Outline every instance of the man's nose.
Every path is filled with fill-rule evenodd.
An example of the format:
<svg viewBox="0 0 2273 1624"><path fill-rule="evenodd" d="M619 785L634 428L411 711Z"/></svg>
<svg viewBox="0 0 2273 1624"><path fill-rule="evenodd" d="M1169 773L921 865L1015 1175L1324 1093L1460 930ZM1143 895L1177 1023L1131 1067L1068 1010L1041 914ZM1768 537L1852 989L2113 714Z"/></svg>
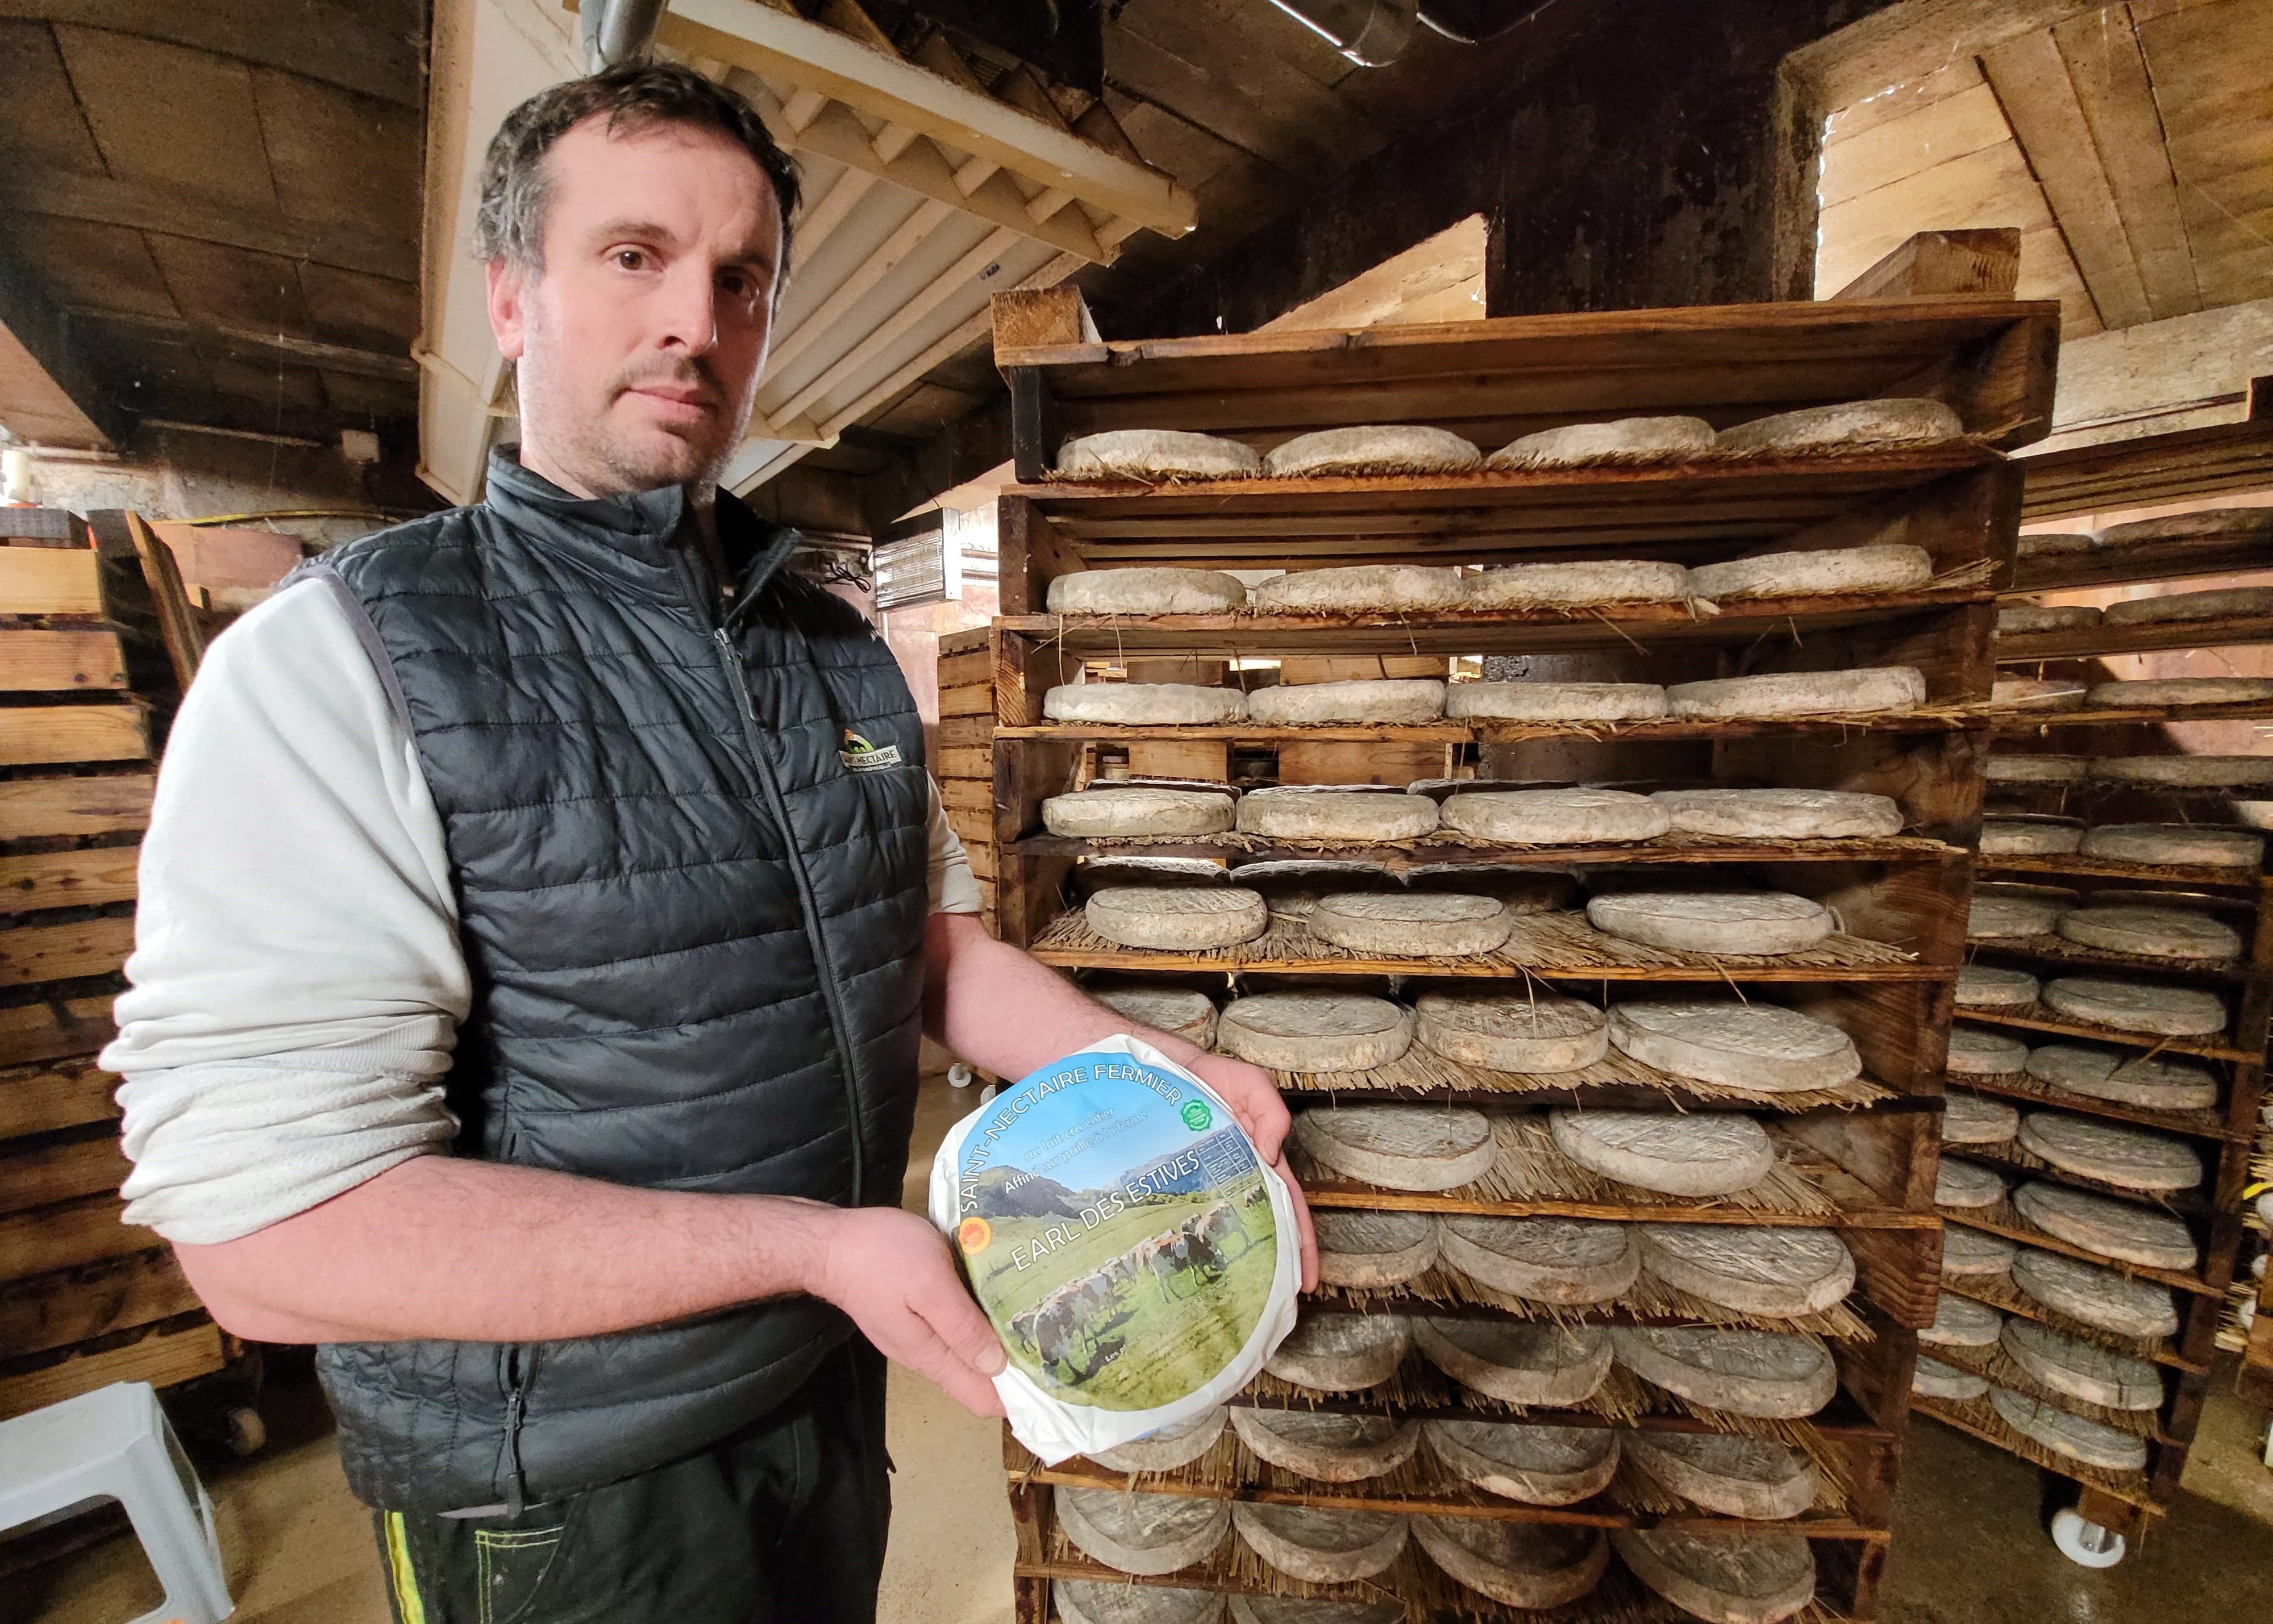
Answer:
<svg viewBox="0 0 2273 1624"><path fill-rule="evenodd" d="M709 353L717 343L718 291L710 267L683 260L672 266L664 280L660 311L662 326L657 336L659 345L698 355Z"/></svg>

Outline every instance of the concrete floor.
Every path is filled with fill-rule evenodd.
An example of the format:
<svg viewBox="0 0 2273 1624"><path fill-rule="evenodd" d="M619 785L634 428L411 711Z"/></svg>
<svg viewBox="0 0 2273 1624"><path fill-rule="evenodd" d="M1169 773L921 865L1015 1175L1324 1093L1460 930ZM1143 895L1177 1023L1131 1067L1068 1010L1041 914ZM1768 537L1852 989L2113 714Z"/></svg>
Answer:
<svg viewBox="0 0 2273 1624"><path fill-rule="evenodd" d="M2215 1624L2262 1611L2273 1548L2273 1478L2255 1460L2257 1420L2218 1380L2187 1481L2214 1499L2186 1495L2173 1516L2115 1569L2091 1573L2065 1560L2044 1534L2045 1478L2036 1468L1946 1428L1924 1421L1912 1430L1882 1618L1890 1624ZM254 1461L207 1465L241 1624L388 1624L367 1513L346 1493L319 1395L288 1361L264 1403L273 1443ZM897 1465L895 1522L880 1611L881 1624L1008 1624L1013 1538L1001 1485L999 1432L895 1371L889 1445ZM156 1589L131 1538L116 1538L0 1582L0 1624L121 1624L158 1604ZM906 1201L920 1208L931 1149L954 1119L977 1103L927 1081Z"/></svg>

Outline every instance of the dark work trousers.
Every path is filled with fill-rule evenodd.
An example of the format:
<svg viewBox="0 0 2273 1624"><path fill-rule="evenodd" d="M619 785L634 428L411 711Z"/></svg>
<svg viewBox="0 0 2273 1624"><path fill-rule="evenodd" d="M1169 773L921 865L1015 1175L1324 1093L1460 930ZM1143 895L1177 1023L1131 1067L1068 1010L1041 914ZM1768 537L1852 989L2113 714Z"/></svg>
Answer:
<svg viewBox="0 0 2273 1624"><path fill-rule="evenodd" d="M858 1336L829 1356L795 1395L756 1423L701 1453L638 1476L507 1515L466 1517L382 1512L376 1518L395 1624L872 1624L889 1512L882 1357Z"/></svg>

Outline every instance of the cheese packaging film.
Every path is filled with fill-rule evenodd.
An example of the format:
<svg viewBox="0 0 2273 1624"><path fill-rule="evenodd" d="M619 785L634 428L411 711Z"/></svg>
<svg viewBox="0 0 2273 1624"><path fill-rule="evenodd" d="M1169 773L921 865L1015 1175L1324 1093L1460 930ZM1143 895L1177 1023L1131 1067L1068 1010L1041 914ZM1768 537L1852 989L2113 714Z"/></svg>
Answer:
<svg viewBox="0 0 2273 1624"><path fill-rule="evenodd" d="M1134 1037L1118 1035L1033 1072L953 1127L934 1161L930 1217L948 1236L976 1298L1001 1337L1009 1363L994 1380L1016 1438L1046 1463L1125 1444L1207 1411L1246 1385L1294 1325L1300 1246L1287 1185L1261 1162L1230 1111L1202 1081Z"/></svg>

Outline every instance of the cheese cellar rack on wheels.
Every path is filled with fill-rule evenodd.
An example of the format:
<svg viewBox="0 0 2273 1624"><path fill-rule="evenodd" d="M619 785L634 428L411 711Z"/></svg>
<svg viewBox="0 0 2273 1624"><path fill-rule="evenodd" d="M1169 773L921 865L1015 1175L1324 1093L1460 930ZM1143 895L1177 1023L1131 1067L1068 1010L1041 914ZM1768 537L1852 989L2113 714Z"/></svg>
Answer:
<svg viewBox="0 0 2273 1624"><path fill-rule="evenodd" d="M2009 585L2021 483L2004 451L2044 430L2056 307L1979 295L1490 320L1377 332L1102 343L1071 292L998 298L995 355L1012 387L1020 483L1001 498L1003 615L994 623L994 857L1000 932L1140 1020L1266 1066L1296 1113L1288 1157L1320 1222L1324 1280L1263 1376L1197 1430L1046 1467L1006 1438L1022 1624L1105 1617L1294 1619L1270 1598L1363 1602L1375 1618L1820 1620L1875 1617L1918 1344L1936 1313L1942 1070L1983 791L1994 594ZM1163 473L1307 453L1309 431L1368 427L1324 447L1362 472L1178 480ZM1154 481L1057 476L1064 459L1153 458ZM1491 466L1384 473L1552 430ZM1076 1390L1095 1373L1069 1353L1046 1376ZM1091 438L1124 429L1203 431L1129 442Z"/></svg>
<svg viewBox="0 0 2273 1624"><path fill-rule="evenodd" d="M1999 719L1949 1067L1943 1215L1951 1225L1943 1278L1952 1321L2007 1315L1994 1363L2030 1365L2052 1381L2041 1396L2060 1412L2047 1427L2024 1430L1979 1402L1923 1398L1920 1409L2078 1481L2082 1498L2052 1530L2063 1552L2089 1565L2107 1566L2160 1514L2178 1486L2195 1431L2243 1234L2242 1203L2260 1110L2273 977L2264 843L2238 804L2273 797L2273 756L2192 753L2166 724L2273 717L2273 683L2247 677L2117 679L2106 659L2273 643L2273 591L2199 583L2273 563L2273 509L2137 520L2089 535L2024 535L1996 641ZM2101 479L2072 493L2102 511L2122 508L2126 492ZM2172 589L2104 606L2077 599L2164 582ZM2030 468L2030 517L2052 520L2070 510L2037 491Z"/></svg>

